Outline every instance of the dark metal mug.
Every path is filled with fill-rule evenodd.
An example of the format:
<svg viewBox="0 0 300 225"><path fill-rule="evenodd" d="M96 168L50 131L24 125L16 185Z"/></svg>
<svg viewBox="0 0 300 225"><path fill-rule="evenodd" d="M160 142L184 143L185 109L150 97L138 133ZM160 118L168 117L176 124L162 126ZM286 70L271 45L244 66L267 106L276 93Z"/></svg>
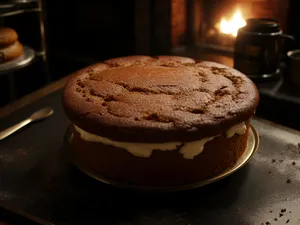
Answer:
<svg viewBox="0 0 300 225"><path fill-rule="evenodd" d="M300 87L300 49L296 49L296 50L289 51L287 54L288 58L287 63L287 69L288 75L286 78L299 87Z"/></svg>
<svg viewBox="0 0 300 225"><path fill-rule="evenodd" d="M284 49L285 43L287 39L292 43L294 42L294 38L292 36L284 34L282 32L277 21L270 19L266 19L263 18L259 19L247 19L247 25L239 30L237 35L235 47L234 62L234 68L254 79L263 79L275 77L279 76L280 70L280 63L281 57L285 54Z"/></svg>

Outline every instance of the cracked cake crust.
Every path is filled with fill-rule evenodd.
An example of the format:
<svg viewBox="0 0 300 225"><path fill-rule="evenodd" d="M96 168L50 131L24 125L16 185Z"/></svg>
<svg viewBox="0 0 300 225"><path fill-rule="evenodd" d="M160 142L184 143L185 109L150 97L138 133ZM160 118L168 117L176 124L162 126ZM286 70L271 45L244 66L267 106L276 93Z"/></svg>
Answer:
<svg viewBox="0 0 300 225"><path fill-rule="evenodd" d="M64 88L63 97L63 103L66 113L73 123L86 131L118 141L149 142L192 141L203 137L212 136L222 133L234 125L247 120L254 114L259 100L258 92L251 80L241 73L231 68L217 63L202 61L197 62L190 58L171 56L160 56L156 57L142 56L130 56L105 61L101 63L95 64L74 73Z"/></svg>

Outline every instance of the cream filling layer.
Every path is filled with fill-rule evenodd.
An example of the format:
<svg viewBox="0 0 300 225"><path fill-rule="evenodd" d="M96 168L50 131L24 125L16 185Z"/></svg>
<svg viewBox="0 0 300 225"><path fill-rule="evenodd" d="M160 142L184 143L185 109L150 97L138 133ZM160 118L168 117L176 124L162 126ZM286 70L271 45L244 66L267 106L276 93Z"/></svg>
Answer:
<svg viewBox="0 0 300 225"><path fill-rule="evenodd" d="M124 142L114 141L107 138L96 135L88 132L82 129L75 125L74 124L75 129L80 135L83 140L90 142L96 142L116 147L125 149L134 156L147 158L151 156L152 152L155 150L165 151L169 151L176 150L181 145L180 152L183 156L183 158L188 159L192 159L196 156L202 153L205 144L222 134L211 137L206 137L196 141L188 142L178 142L156 143L148 143L128 142ZM244 135L247 129L245 122L235 125L229 129L226 133L227 138L232 138L235 134Z"/></svg>

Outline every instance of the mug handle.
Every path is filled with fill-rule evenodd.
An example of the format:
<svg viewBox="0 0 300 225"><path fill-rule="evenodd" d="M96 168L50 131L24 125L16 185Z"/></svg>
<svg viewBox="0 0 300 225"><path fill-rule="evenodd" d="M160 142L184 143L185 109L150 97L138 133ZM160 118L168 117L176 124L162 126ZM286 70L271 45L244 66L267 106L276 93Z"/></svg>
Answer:
<svg viewBox="0 0 300 225"><path fill-rule="evenodd" d="M287 40L291 40L289 41L295 42L295 39L292 35L284 34L279 35L284 39Z"/></svg>
<svg viewBox="0 0 300 225"><path fill-rule="evenodd" d="M281 39L282 45L288 49L283 49L285 50L287 51L284 51L284 54L294 48L294 47L296 43L296 42L295 38L291 35L286 34L282 34L280 35ZM286 46L286 45L290 45L291 46Z"/></svg>
<svg viewBox="0 0 300 225"><path fill-rule="evenodd" d="M285 61L287 57L286 54L289 51L295 48L296 44L296 42L295 38L291 35L285 34L281 34L280 36L281 42L280 40L281 44L282 47L280 53L281 51L281 59Z"/></svg>

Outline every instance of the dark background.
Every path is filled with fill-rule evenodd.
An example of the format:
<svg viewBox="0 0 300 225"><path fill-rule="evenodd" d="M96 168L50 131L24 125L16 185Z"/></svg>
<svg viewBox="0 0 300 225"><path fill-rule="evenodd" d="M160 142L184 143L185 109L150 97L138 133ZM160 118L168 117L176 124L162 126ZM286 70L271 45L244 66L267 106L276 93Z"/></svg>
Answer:
<svg viewBox="0 0 300 225"><path fill-rule="evenodd" d="M125 1L119 0L87 0L83 1L75 0L43 0L48 62L52 81L67 75L77 69L94 62L105 59L134 54L143 54L147 55L170 54L174 48L192 45L201 39L200 32L201 26L214 18L226 9L234 8L236 5L251 6L265 9L253 16L275 17L280 23L285 32L290 33L300 40L300 30L296 24L300 24L300 16L297 10L300 6L300 2L296 0L254 0L168 0L129 0ZM21 15L8 17L0 19L3 25L14 28L18 32L21 42L36 49L40 49L39 18L37 13L27 13ZM44 83L36 77L31 78L27 70L24 75L32 83L40 83L31 87L35 89ZM44 75L39 75L41 80Z"/></svg>

